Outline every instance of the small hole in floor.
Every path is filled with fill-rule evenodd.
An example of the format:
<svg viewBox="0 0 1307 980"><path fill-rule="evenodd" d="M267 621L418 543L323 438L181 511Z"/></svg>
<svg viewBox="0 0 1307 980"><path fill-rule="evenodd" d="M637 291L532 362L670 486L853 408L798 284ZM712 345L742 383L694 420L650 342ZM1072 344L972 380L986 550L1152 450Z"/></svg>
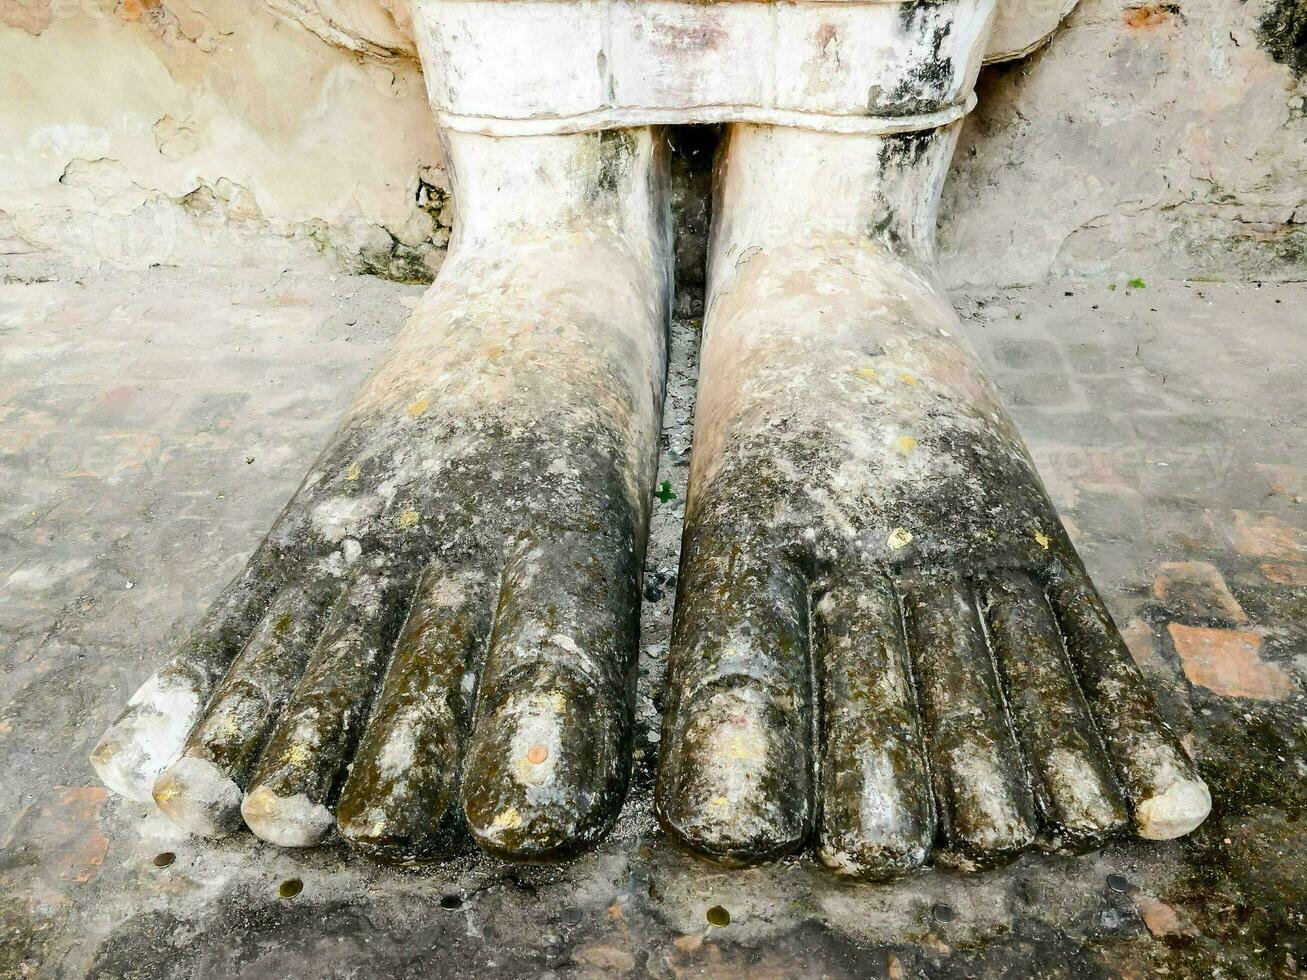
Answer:
<svg viewBox="0 0 1307 980"><path fill-rule="evenodd" d="M947 923L952 921L955 915L954 911L948 904L938 903L932 907L932 915L935 920L942 923Z"/></svg>
<svg viewBox="0 0 1307 980"><path fill-rule="evenodd" d="M1117 892L1124 893L1130 890L1131 884L1128 879L1121 875L1113 873L1107 876L1106 881L1108 887Z"/></svg>
<svg viewBox="0 0 1307 980"><path fill-rule="evenodd" d="M708 909L706 913L706 918L709 924L716 927L725 927L731 922L730 912L720 905L716 905Z"/></svg>
<svg viewBox="0 0 1307 980"><path fill-rule="evenodd" d="M578 907L572 906L564 908L561 913L562 920L565 924L573 926L578 925L582 919L582 912Z"/></svg>
<svg viewBox="0 0 1307 980"><path fill-rule="evenodd" d="M455 894L446 894L440 900L440 904L441 908L449 911L458 910L463 904L461 897Z"/></svg>
<svg viewBox="0 0 1307 980"><path fill-rule="evenodd" d="M279 888L279 896L284 899L292 898L300 894L303 889L302 879L292 878L282 882Z"/></svg>
<svg viewBox="0 0 1307 980"><path fill-rule="evenodd" d="M153 860L154 865L161 868L167 867L174 863L176 856L174 852L163 852L156 855Z"/></svg>

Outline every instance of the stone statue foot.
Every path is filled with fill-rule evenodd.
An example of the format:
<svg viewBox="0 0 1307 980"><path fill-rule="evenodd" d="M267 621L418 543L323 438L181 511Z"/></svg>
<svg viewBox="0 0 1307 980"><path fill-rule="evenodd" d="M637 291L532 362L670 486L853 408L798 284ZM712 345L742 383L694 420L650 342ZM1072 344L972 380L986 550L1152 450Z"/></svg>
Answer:
<svg viewBox="0 0 1307 980"><path fill-rule="evenodd" d="M1028 849L1087 851L1129 828L1144 838L1171 838L1194 830L1211 808L1207 788L1166 726L1054 511L1019 435L965 342L948 300L927 275L933 180L941 178L953 144L947 131L875 139L742 126L731 131L721 170L684 543L656 795L658 817L674 842L722 864L749 864L812 845L821 861L842 875L883 880L933 861L969 870L1001 864Z"/></svg>
<svg viewBox="0 0 1307 980"><path fill-rule="evenodd" d="M663 387L670 248L662 189L661 141L646 129L599 134L502 139L450 133L447 157L457 176L460 216L457 245L393 349L249 563L217 600L182 649L146 682L94 751L93 762L107 786L135 800L154 800L177 824L201 836L220 837L247 825L264 840L290 847L315 846L335 827L353 848L387 861L414 862L439 858L469 833L482 848L514 859L550 859L593 843L615 820L628 780L640 571L650 508Z"/></svg>

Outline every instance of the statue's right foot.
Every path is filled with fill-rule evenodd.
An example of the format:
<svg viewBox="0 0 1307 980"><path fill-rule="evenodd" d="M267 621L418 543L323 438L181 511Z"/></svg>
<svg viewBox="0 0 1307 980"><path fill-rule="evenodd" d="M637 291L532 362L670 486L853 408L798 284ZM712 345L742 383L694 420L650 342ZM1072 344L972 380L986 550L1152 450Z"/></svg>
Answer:
<svg viewBox="0 0 1307 980"><path fill-rule="evenodd" d="M593 843L614 821L627 786L640 576L651 497L663 385L670 246L661 191L661 141L648 129L582 135L501 139L451 134L449 152L458 180L461 221L456 248L397 343L263 543L175 656L144 684L92 754L107 786L134 800L154 800L178 825L203 836L222 836L246 824L261 838L286 846L316 845L336 826L353 847L388 861L423 861L444 855L466 828L483 848L512 858L550 859Z"/></svg>
<svg viewBox="0 0 1307 980"><path fill-rule="evenodd" d="M931 860L971 870L1000 864L1031 848L1082 853L1127 830L1157 840L1194 830L1211 808L1207 788L1166 726L1058 518L1012 422L964 341L948 300L926 274L935 192L953 147L950 130L875 138L741 125L732 128L720 172L693 452L657 786L657 814L673 841L716 862L747 865L811 844L821 861L842 875L880 880L910 871Z"/></svg>

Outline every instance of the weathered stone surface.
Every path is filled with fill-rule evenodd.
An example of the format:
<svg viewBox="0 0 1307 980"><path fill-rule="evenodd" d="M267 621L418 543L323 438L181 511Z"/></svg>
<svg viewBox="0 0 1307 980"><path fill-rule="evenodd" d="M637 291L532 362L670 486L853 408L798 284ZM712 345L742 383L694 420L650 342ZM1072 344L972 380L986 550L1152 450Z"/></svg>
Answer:
<svg viewBox="0 0 1307 980"><path fill-rule="evenodd" d="M1219 569L1207 562L1168 562L1161 566L1153 584L1153 595L1176 614L1224 620L1237 624L1247 623L1247 616L1230 590Z"/></svg>
<svg viewBox="0 0 1307 980"><path fill-rule="evenodd" d="M1300 192L1307 168L1303 80L1262 37L1262 20L1274 10L1295 10L1293 2L1240 4L1203 0L1176 5L1081 0L1050 45L1023 62L997 67L981 77L978 106L965 125L953 179L943 198L941 233L943 273L951 283L1034 282L1049 274L1277 278L1301 276L1307 248L1307 219ZM1030 200L1041 201L1038 220L1012 222Z"/></svg>
<svg viewBox="0 0 1307 980"><path fill-rule="evenodd" d="M1292 586L1307 586L1307 564L1301 564L1281 562L1265 563L1259 566L1267 580L1276 584Z"/></svg>
<svg viewBox="0 0 1307 980"><path fill-rule="evenodd" d="M448 190L430 121L420 73L410 59L376 62L324 42L255 0L157 0L119 4L105 0L53 0L39 29L0 29L0 128L6 135L4 188L0 192L0 240L6 253L55 251L88 265L140 269L155 263L247 264L256 247L266 260L327 252L346 269L375 272L402 280L430 281L443 256L452 216L443 212ZM24 9L10 2L0 7L0 23Z"/></svg>
<svg viewBox="0 0 1307 980"><path fill-rule="evenodd" d="M1235 546L1242 554L1255 558L1293 562L1307 559L1307 531L1288 523L1279 516L1269 513L1252 513L1245 511L1236 511L1233 516L1233 525L1229 533Z"/></svg>
<svg viewBox="0 0 1307 980"><path fill-rule="evenodd" d="M1121 635L1135 663L1144 670L1170 670L1169 666L1159 653L1156 635L1151 625L1135 616L1121 627Z"/></svg>
<svg viewBox="0 0 1307 980"><path fill-rule="evenodd" d="M630 951L637 975L881 977L895 961L904 977L1002 974L1089 977L1297 973L1307 861L1303 780L1289 761L1307 755L1298 702L1242 700L1179 718L1218 803L1208 825L1179 846L1118 839L1093 858L1028 857L982 877L927 873L886 886L841 883L809 857L742 872L716 873L670 849L647 808L676 572L699 328L690 296L674 331L669 407L660 475L677 496L654 502L639 675L634 790L611 838L565 870L514 867L462 855L420 872L388 870L338 849L289 855L241 833L218 845L196 842L141 807L111 798L97 808L106 860L84 885L61 878L63 845L14 823L31 801L34 813L91 777L84 756L117 705L147 674L245 560L331 432L321 406L351 397L392 340L421 290L376 280L281 268L91 273L8 259L0 281L0 466L7 492L0 496L0 642L7 654L0 737L0 820L16 832L0 846L0 974L124 977L351 975L482 977L580 972L578 951L596 944ZM1296 364L1307 358L1298 312L1307 298L1304 286L1150 283L1145 296L1108 291L1102 279L955 296L967 335L987 363L996 364L999 337L1055 341L1077 393L1090 375L1071 372L1072 355L1091 342L1101 372L1148 383L1147 368L1168 374L1165 409L1059 406L1013 410L1040 466L1077 490L1072 517L1084 533L1081 551L1121 622L1148 592L1160 560L1212 560L1234 580L1240 554L1202 518L1271 507L1261 482L1218 476L1206 454L1238 432L1237 473L1261 459L1302 460L1304 391ZM1253 628L1288 631L1301 621L1290 588L1262 581L1251 559L1239 589ZM1132 897L1104 885L1114 871L1184 915L1202 936L1155 938L1141 922ZM1096 491L1086 461L1110 458L1138 490L1131 498ZM1210 355L1236 321L1245 324L1239 347L1264 369L1244 371ZM117 387L136 392L113 416L98 406ZM728 927L709 926L704 913L717 904L731 912ZM295 877L305 884L295 899L278 898L279 883ZM949 924L932 917L940 902L956 911ZM1141 319L1157 326L1157 337L1139 335ZM177 855L168 868L153 863L161 851ZM620 899L622 922L606 913Z"/></svg>
<svg viewBox="0 0 1307 980"><path fill-rule="evenodd" d="M692 471L656 793L657 814L674 842L726 865L760 862L800 849L817 832L820 859L846 876L882 878L920 866L933 815L923 784L929 777L937 823L932 860L971 870L1004 864L1037 842L1047 850L1090 850L1133 821L1136 834L1160 840L1192 832L1210 811L1209 793L1167 726L1075 552L998 397L958 334L961 330L927 274L934 216L925 204L944 175L951 132L872 139L739 124L731 129L722 154ZM916 699L901 694L904 643ZM923 732L930 766L919 764L915 732ZM789 178L797 189L781 203L773 191ZM859 672L848 666L858 647L868 662Z"/></svg>
<svg viewBox="0 0 1307 980"><path fill-rule="evenodd" d="M251 559L183 647L136 694L93 753L93 764L113 788L136 800L150 793L180 824L211 837L238 830L234 799L247 826L263 839L287 847L317 846L332 832L343 793L345 839L371 855L406 863L443 856L464 824L449 812L456 794L472 837L500 856L535 860L560 857L595 843L615 820L628 784L640 569L649 520L655 442L661 411L672 254L666 211L664 142L649 129L503 140L459 134L446 143L460 166L461 246L417 308L391 354L348 407L341 425ZM424 682L411 660L432 650L404 626L441 637L443 659Z"/></svg>

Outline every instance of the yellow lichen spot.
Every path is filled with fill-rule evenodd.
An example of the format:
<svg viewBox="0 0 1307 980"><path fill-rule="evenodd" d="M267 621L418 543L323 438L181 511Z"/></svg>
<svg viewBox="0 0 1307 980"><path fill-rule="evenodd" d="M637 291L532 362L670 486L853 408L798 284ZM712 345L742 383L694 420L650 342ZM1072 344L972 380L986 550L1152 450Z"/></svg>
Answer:
<svg viewBox="0 0 1307 980"><path fill-rule="evenodd" d="M563 692L556 690L541 694L534 694L531 699L533 708L543 714L551 714L555 716L562 716L568 707L567 699Z"/></svg>
<svg viewBox="0 0 1307 980"><path fill-rule="evenodd" d="M910 532L903 528L899 527L894 529L889 535L887 539L887 545L892 550L898 550L904 547L912 541L914 537Z"/></svg>
<svg viewBox="0 0 1307 980"><path fill-rule="evenodd" d="M352 482L357 481L361 475L361 467L356 462L348 468L346 475L346 480Z"/></svg>
<svg viewBox="0 0 1307 980"><path fill-rule="evenodd" d="M1045 535L1040 532L1035 532L1034 537L1036 541L1044 550L1048 550L1050 546L1050 539Z"/></svg>
<svg viewBox="0 0 1307 980"><path fill-rule="evenodd" d="M411 509L407 509L398 516L396 522L399 528L404 529L408 529L413 527L420 521L420 514L415 510Z"/></svg>
<svg viewBox="0 0 1307 980"><path fill-rule="evenodd" d="M510 830L519 828L522 824L522 818L516 808L511 807L497 815L492 822L492 829L497 830Z"/></svg>
<svg viewBox="0 0 1307 980"><path fill-rule="evenodd" d="M486 355L489 360L495 361L505 353L507 349L503 344L493 344L486 348Z"/></svg>
<svg viewBox="0 0 1307 980"><path fill-rule="evenodd" d="M879 376L876 370L870 367L864 367L859 369L857 373L860 378L868 382L874 382L878 380Z"/></svg>
<svg viewBox="0 0 1307 980"><path fill-rule="evenodd" d="M915 377L906 373L900 374L900 380L905 384L910 385L915 385L918 383Z"/></svg>
<svg viewBox="0 0 1307 980"><path fill-rule="evenodd" d="M730 803L728 798L724 796L718 796L710 800L708 805L711 810L718 811L724 811L730 808Z"/></svg>
<svg viewBox="0 0 1307 980"><path fill-rule="evenodd" d="M416 401L409 405L407 410L411 417L417 418L422 415L429 407L429 403L427 399L423 398Z"/></svg>
<svg viewBox="0 0 1307 980"><path fill-rule="evenodd" d="M295 765L301 765L307 763L311 758L311 753L309 747L300 743L291 746L285 753L283 757L283 761L288 764Z"/></svg>
<svg viewBox="0 0 1307 980"><path fill-rule="evenodd" d="M757 738L742 734L730 738L725 748L725 756L730 759L740 761L750 761L760 758L762 754Z"/></svg>
<svg viewBox="0 0 1307 980"><path fill-rule="evenodd" d="M173 797L177 795L178 789L177 784L171 779L166 779L157 784L153 792L153 797L156 803L163 805L169 802Z"/></svg>
<svg viewBox="0 0 1307 980"><path fill-rule="evenodd" d="M913 437L906 435L902 435L896 440L895 445L898 451L902 453L909 453L916 449L917 445L917 441Z"/></svg>

